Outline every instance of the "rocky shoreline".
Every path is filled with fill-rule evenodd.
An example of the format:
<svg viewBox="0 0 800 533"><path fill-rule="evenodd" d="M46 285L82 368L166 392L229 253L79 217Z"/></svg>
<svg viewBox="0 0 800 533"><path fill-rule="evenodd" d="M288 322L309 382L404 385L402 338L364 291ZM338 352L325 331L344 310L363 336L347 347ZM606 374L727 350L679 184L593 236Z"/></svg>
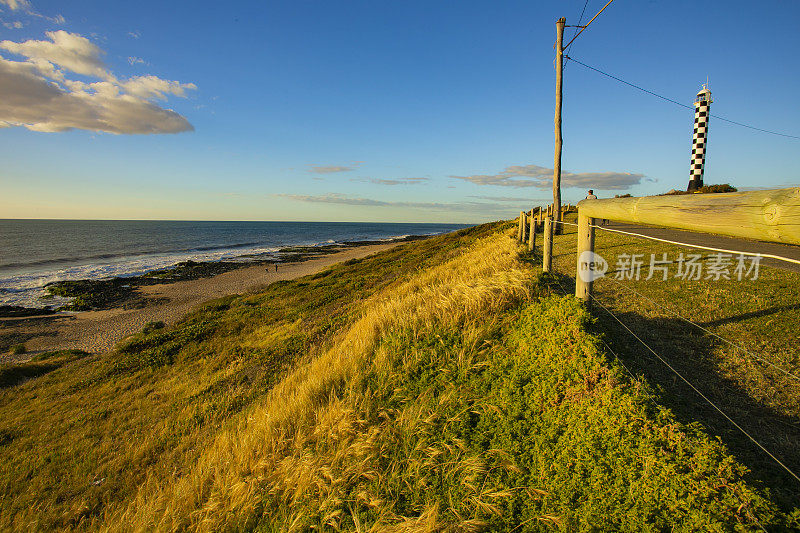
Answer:
<svg viewBox="0 0 800 533"><path fill-rule="evenodd" d="M0 318L17 318L55 314L61 311L76 311L103 310L115 308L136 309L148 305L147 299L143 297L139 289L143 287L212 277L216 275L246 267L259 266L271 267L275 265L297 263L352 248L380 244L387 244L407 242L424 239L429 236L412 235L390 240L376 241L357 241L316 246L296 246L282 248L269 257L249 260L248 256L242 256L243 261L184 261L167 268L154 270L138 276L116 277L107 279L58 281L47 284L45 288L49 295L70 298L70 302L62 306L31 307L0 305Z"/></svg>

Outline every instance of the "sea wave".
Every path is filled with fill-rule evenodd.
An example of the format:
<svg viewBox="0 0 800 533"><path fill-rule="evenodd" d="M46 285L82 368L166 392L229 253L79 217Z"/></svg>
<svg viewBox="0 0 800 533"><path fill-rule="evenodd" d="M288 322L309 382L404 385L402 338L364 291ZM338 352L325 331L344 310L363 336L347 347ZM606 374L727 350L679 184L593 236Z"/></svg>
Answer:
<svg viewBox="0 0 800 533"><path fill-rule="evenodd" d="M15 305L41 308L62 305L62 301L49 296L44 288L47 284L58 281L93 280L137 276L156 270L167 268L184 261L212 262L223 261L249 262L273 258L280 249L286 247L318 247L334 245L351 245L361 242L390 242L409 238L412 234L402 234L379 238L369 235L355 235L348 239L316 241L310 240L288 243L278 246L268 246L253 242L234 243L224 246L203 246L161 253L119 254L98 254L77 258L63 258L5 264L0 271L0 305ZM421 234L427 236L444 233L448 230Z"/></svg>
<svg viewBox="0 0 800 533"><path fill-rule="evenodd" d="M259 247L248 248L225 248L202 251L189 251L158 254L143 254L132 256L116 256L105 261L83 262L55 268L5 274L0 274L0 305L19 305L29 307L45 307L52 306L54 302L50 299L42 299L46 294L44 288L47 284L58 281L107 279L117 277L130 277L173 266L177 263L190 260L207 262L220 261L235 261L248 262L273 256L280 248L274 247Z"/></svg>
<svg viewBox="0 0 800 533"><path fill-rule="evenodd" d="M50 265L66 264L107 259L111 260L116 259L124 259L140 255L144 256L168 254L191 254L199 252L224 251L241 249L249 247L253 247L264 246L260 242L245 242L229 244L193 247L167 251L149 251L138 253L108 253L89 255L78 255L44 259L32 261L25 261L4 263L0 263L0 269L8 269L38 267Z"/></svg>

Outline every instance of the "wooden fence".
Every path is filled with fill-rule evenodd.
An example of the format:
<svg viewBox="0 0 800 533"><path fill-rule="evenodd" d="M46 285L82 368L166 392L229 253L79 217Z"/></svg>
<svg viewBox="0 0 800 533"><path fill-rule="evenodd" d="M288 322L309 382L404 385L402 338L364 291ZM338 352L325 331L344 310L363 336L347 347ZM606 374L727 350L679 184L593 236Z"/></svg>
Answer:
<svg viewBox="0 0 800 533"><path fill-rule="evenodd" d="M529 252L535 249L536 233L541 229L543 232L544 243L543 241L543 267L545 272L550 272L552 260L552 240L554 232L554 203L544 207L535 207L529 212L521 212L518 220L517 237L519 242L523 243L527 243ZM561 206L562 215L572 211L576 211L577 207L570 204L566 204Z"/></svg>
<svg viewBox="0 0 800 533"><path fill-rule="evenodd" d="M650 197L585 200L578 203L578 228L576 274L576 297L585 301L591 297L592 286L591 275L588 282L579 274L583 270L593 270L591 255L584 252L594 252L595 229L594 224L595 218L627 223L642 224L779 243L800 245L800 188L785 189L732 193L675 195Z"/></svg>
<svg viewBox="0 0 800 533"><path fill-rule="evenodd" d="M627 198L583 200L576 206L562 205L562 213L578 210L578 222L576 272L576 297L588 302L592 293L591 275L586 281L579 272L593 269L592 255L584 252L594 252L595 232L595 219L648 225L771 242L800 245L800 187L760 191L711 194L696 194ZM528 244L528 250L534 250L537 230L543 230L543 270L550 273L552 266L552 242L554 230L553 204L519 213L518 240Z"/></svg>

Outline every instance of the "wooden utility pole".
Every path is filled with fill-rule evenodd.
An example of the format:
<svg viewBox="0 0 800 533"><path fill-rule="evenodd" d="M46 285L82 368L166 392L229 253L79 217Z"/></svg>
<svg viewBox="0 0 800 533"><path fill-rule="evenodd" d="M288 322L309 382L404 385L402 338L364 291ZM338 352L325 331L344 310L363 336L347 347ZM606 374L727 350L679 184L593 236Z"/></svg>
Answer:
<svg viewBox="0 0 800 533"><path fill-rule="evenodd" d="M559 223L562 219L561 212L561 171L562 149L562 120L561 116L562 106L563 49L563 36L566 20L563 16L556 23L557 32L555 68L556 68L556 99L554 125L555 125L555 145L553 179L553 191L554 213L555 221ZM557 223L554 230L557 235L561 233L561 224Z"/></svg>

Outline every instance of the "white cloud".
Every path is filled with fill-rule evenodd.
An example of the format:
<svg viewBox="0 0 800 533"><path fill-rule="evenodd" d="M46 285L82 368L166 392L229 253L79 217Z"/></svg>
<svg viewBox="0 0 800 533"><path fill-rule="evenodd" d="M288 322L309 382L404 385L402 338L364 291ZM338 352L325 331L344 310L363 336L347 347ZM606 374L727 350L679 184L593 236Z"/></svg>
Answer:
<svg viewBox="0 0 800 533"><path fill-rule="evenodd" d="M135 39L139 39L141 35L142 34L138 31L137 30L133 31L130 31L126 33L131 37Z"/></svg>
<svg viewBox="0 0 800 533"><path fill-rule="evenodd" d="M0 56L0 122L5 126L19 126L35 131L52 132L80 129L120 134L174 133L193 130L191 124L180 114L155 104L152 99L164 100L169 96L185 97L188 90L197 88L194 84L165 80L149 75L120 80L107 70L101 59L103 51L84 37L62 31L46 33L52 41L0 42L0 49L26 57L27 61L14 61ZM87 82L68 78L67 71L99 79Z"/></svg>
<svg viewBox="0 0 800 533"><path fill-rule="evenodd" d="M157 98L162 100L166 99L167 95L172 95L182 97L186 96L185 91L197 89L196 85L192 83L181 83L177 81L164 80L152 75L137 76L119 84L122 89L127 93L142 98Z"/></svg>
<svg viewBox="0 0 800 533"><path fill-rule="evenodd" d="M24 25L21 21L15 21L11 22L3 22L3 26L9 29L21 29L25 26Z"/></svg>
<svg viewBox="0 0 800 533"><path fill-rule="evenodd" d="M522 166L508 166L499 174L489 175L449 176L453 178L468 181L475 184L523 188L528 187L533 187L545 189L552 187L553 170L548 168L535 165L526 165ZM601 190L626 190L632 186L638 184L646 177L642 174L619 172L573 173L562 171L561 178L563 187L591 188Z"/></svg>
<svg viewBox="0 0 800 533"><path fill-rule="evenodd" d="M84 37L61 30L46 33L50 41L29 40L21 43L5 40L0 42L0 48L29 59L46 61L75 73L90 76L107 79L111 76L101 59L102 50L97 46Z"/></svg>
<svg viewBox="0 0 800 533"><path fill-rule="evenodd" d="M132 66L136 65L137 64L142 64L146 65L147 64L145 60L141 58L133 56L130 56L126 59L128 59L128 63Z"/></svg>

